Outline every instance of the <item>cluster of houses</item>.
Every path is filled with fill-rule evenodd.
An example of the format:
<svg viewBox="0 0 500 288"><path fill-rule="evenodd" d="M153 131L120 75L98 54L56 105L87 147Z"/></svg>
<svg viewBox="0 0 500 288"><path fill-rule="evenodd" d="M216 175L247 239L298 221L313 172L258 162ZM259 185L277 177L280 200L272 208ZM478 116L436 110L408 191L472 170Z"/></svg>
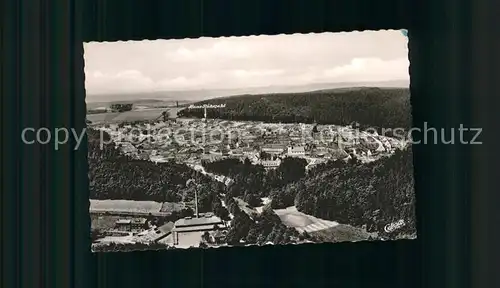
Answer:
<svg viewBox="0 0 500 288"><path fill-rule="evenodd" d="M224 236L227 227L223 220L211 213L200 214L190 217L186 217L178 220L173 223L167 223L159 227L153 227L149 226L147 220L143 218L118 219L115 223L115 228L107 233L110 235L121 236L127 236L131 234L135 237L129 239L135 242L154 242L163 241L173 246L198 246L203 233L208 232L213 243L219 243Z"/></svg>
<svg viewBox="0 0 500 288"><path fill-rule="evenodd" d="M322 134L313 130L317 130L315 125L312 130L304 124L272 124L256 122L241 122L210 119L205 122L198 119L177 119L173 121L169 121L155 124L147 123L132 127L131 125L109 127L108 131L116 141L116 145L125 153L139 159L151 160L157 162L172 160L188 163L199 163L203 160L214 161L226 158L250 159L254 164L260 164L270 169L280 166L282 157L304 157L308 159L344 159L353 155L370 158L374 154L387 152L386 144L381 145L379 140L372 141L367 145L363 145L363 141L358 141L356 136L347 130L338 132L335 137L341 137L344 143L344 137L354 138L353 144L339 146L336 139L324 140ZM175 137L169 137L161 134L165 131L175 131ZM270 159L260 157L262 152L272 155ZM131 134L136 141L128 141L130 137L122 137ZM304 134L310 134L310 138L304 138ZM379 136L374 134L372 140ZM148 133L141 133L142 129ZM166 139L170 140L166 145ZM303 131L314 131L309 133Z"/></svg>
<svg viewBox="0 0 500 288"><path fill-rule="evenodd" d="M222 243L227 229L227 224L212 213L196 213L192 216L179 219L173 223L169 222L157 227L149 223L147 219L134 217L126 219L125 218L116 220L114 228L107 232L109 239L101 239L102 242L126 240L130 242L137 242L148 243L161 241L166 244L176 247L185 247L198 246L202 240L204 234L208 234L211 243Z"/></svg>
<svg viewBox="0 0 500 288"><path fill-rule="evenodd" d="M115 223L115 227L117 231L132 232L134 232L141 231L148 228L147 224L148 226L147 219L143 218L133 218L131 219L118 219Z"/></svg>

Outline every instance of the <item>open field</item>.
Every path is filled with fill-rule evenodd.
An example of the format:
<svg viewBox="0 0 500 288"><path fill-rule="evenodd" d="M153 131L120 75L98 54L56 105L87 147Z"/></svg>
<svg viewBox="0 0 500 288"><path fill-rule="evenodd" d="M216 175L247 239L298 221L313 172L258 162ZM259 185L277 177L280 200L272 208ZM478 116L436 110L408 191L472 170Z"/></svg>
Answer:
<svg viewBox="0 0 500 288"><path fill-rule="evenodd" d="M87 115L87 119L93 122L94 123L106 123L111 121L121 113L109 112L105 112L107 113L88 114Z"/></svg>
<svg viewBox="0 0 500 288"><path fill-rule="evenodd" d="M97 200L91 199L90 211L92 216L103 215L119 217L136 216L146 216L150 214L154 216L164 216L169 215L174 211L180 211L184 208L183 204L168 202L160 203L162 202L146 201L122 200Z"/></svg>
<svg viewBox="0 0 500 288"><path fill-rule="evenodd" d="M365 230L347 225L339 224L337 226L317 231L311 232L310 235L315 237L321 242L331 242L336 243L334 242L357 241L362 241L369 240L369 236L375 237L377 235L366 232Z"/></svg>
<svg viewBox="0 0 500 288"><path fill-rule="evenodd" d="M296 228L299 232L306 232L315 237L321 242L333 242L356 241L361 241L368 240L370 236L375 237L377 235L368 232L363 229L354 227L349 225L340 224L333 221L323 220L307 214L297 211L296 207L289 207L285 209L276 209L275 212L286 226L292 227Z"/></svg>
<svg viewBox="0 0 500 288"><path fill-rule="evenodd" d="M153 120L161 116L164 111L169 108L153 108L149 109L142 109L124 112L122 113L110 112L95 114L88 114L86 118L96 124L99 123L116 123L128 121L142 121Z"/></svg>
<svg viewBox="0 0 500 288"><path fill-rule="evenodd" d="M166 101L154 99L141 99L143 100L108 101L93 102L87 103L87 110L92 110L102 108L109 108L113 104L133 104L133 109L136 109L140 107L151 108L159 108L174 107L178 104L181 105L185 105L191 101L185 101L181 100L177 101L174 100L170 101Z"/></svg>
<svg viewBox="0 0 500 288"><path fill-rule="evenodd" d="M163 204L158 202L150 201L144 201L122 200L98 200L90 199L90 211L107 211L140 212L145 213L155 212L159 212L162 208Z"/></svg>
<svg viewBox="0 0 500 288"><path fill-rule="evenodd" d="M108 236L97 240L98 243L107 244L111 243L128 244L132 244L136 243L133 238L133 236Z"/></svg>
<svg viewBox="0 0 500 288"><path fill-rule="evenodd" d="M159 100L155 99L142 99L138 100L134 100L114 101L103 101L91 102L87 101L86 106L88 111L89 110L105 107L103 108L108 108L113 104L134 104L134 106L139 105L145 105L149 107L156 107L159 105L165 105L172 104L172 103L172 102ZM173 104L175 104L175 102L174 101Z"/></svg>
<svg viewBox="0 0 500 288"><path fill-rule="evenodd" d="M337 222L320 219L310 215L308 215L298 211L296 207L292 206L285 209L277 209L273 211L279 216L283 223L287 226L296 228L300 232L304 232L304 231L309 233L326 229L334 227L340 225Z"/></svg>
<svg viewBox="0 0 500 288"><path fill-rule="evenodd" d="M113 120L118 121L130 121L151 120L160 117L162 114L166 109L162 108L152 108L150 109L145 109L129 111L122 113L113 119Z"/></svg>
<svg viewBox="0 0 500 288"><path fill-rule="evenodd" d="M160 212L168 213L172 213L174 211L181 211L184 207L184 205L180 203L167 202L163 202L161 207Z"/></svg>
<svg viewBox="0 0 500 288"><path fill-rule="evenodd" d="M332 221L320 219L315 217L298 211L296 207L292 206L285 209L275 209L274 211L280 218L283 224L289 227L292 227L296 229L300 232L307 232L309 233L323 230L338 226L339 223ZM238 204L241 210L249 215L262 213L263 206L254 208L251 208L246 202L239 198L234 198Z"/></svg>

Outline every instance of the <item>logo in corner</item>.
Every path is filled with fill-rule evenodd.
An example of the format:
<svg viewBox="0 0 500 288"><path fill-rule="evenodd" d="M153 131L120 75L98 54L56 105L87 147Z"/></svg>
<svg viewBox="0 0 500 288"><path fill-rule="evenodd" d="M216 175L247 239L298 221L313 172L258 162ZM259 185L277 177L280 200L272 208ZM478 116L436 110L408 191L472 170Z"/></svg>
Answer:
<svg viewBox="0 0 500 288"><path fill-rule="evenodd" d="M384 231L387 233L390 233L405 226L405 224L404 220L400 219L399 221L388 224L384 227Z"/></svg>

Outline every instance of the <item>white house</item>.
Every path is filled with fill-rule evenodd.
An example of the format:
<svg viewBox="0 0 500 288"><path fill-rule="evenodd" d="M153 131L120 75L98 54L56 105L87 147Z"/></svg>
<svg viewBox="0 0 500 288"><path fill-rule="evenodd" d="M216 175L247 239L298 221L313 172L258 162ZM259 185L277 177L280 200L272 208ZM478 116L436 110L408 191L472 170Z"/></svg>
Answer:
<svg viewBox="0 0 500 288"><path fill-rule="evenodd" d="M284 147L280 145L274 145L270 144L272 145L267 145L261 148L261 151L272 154L280 154L284 152Z"/></svg>
<svg viewBox="0 0 500 288"><path fill-rule="evenodd" d="M279 167L281 163L281 160L279 159L275 159L277 160L265 160L261 161L261 165L262 165L266 168L270 169Z"/></svg>
<svg viewBox="0 0 500 288"><path fill-rule="evenodd" d="M289 146L288 149L288 155L291 156L304 156L305 154L305 148L302 146Z"/></svg>

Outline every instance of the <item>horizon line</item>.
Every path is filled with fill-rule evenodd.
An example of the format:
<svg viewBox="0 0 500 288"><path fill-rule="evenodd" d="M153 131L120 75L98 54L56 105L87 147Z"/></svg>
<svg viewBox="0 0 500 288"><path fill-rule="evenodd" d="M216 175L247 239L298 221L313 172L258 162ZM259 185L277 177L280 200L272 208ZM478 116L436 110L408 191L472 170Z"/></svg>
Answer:
<svg viewBox="0 0 500 288"><path fill-rule="evenodd" d="M111 92L89 93L86 92L86 96L103 96L121 94L125 95L129 94L140 93L150 93L173 92L185 92L208 91L215 91L219 90L224 91L236 90L251 89L267 88L276 87L292 87L297 88L302 86L317 85L325 85L358 84L358 85L342 87L338 87L339 89L344 88L360 88L364 87L383 88L409 88L410 79L393 79L395 80L372 81L365 82L363 81L341 82L321 82L305 84L287 85L277 85L255 86L248 86L236 88L200 88L181 90L158 90L123 92ZM401 81L408 82L408 85L387 87L381 86L369 86L370 83L376 84L378 83L399 82ZM336 89L335 87L330 89Z"/></svg>

